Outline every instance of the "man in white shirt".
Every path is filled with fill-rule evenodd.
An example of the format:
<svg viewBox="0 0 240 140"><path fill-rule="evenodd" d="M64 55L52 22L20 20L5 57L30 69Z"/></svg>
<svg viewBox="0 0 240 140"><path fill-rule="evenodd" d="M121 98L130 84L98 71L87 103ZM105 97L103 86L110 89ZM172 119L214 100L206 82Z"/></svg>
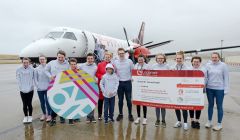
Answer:
<svg viewBox="0 0 240 140"><path fill-rule="evenodd" d="M119 100L119 114L116 120L119 121L123 119L123 106L124 94L126 97L127 102L129 117L128 115L129 121L134 121L134 119L132 115L132 104L131 100L132 96L132 76L132 70L134 67L133 62L125 57L125 52L124 48L119 48L118 51L119 59L118 59L114 61L114 65L116 69L116 72L119 78L118 96Z"/></svg>
<svg viewBox="0 0 240 140"><path fill-rule="evenodd" d="M64 51L60 50L61 51L58 51L57 55L57 59L55 60L50 61L47 65L45 69L45 72L46 74L51 80L54 79L57 74L61 72L69 69L69 63L65 60L66 54ZM51 114L52 120L50 122L50 126L52 126L56 124L56 117L57 115L53 110ZM65 123L65 119L61 117L60 116L60 121L61 123Z"/></svg>

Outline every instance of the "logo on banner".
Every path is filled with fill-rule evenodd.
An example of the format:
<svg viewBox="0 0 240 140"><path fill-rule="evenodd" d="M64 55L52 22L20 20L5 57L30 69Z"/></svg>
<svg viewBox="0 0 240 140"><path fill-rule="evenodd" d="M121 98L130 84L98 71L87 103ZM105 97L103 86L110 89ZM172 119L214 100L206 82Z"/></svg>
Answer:
<svg viewBox="0 0 240 140"><path fill-rule="evenodd" d="M86 116L91 112L92 112L95 107L97 103L99 94L99 90L97 85L95 79L85 72L81 70L77 71L73 70L68 70L60 73L55 77L55 79L50 82L50 86L49 86L47 95L49 103L53 111L60 116L65 118L68 119L74 119L81 118Z"/></svg>
<svg viewBox="0 0 240 140"><path fill-rule="evenodd" d="M137 75L142 76L143 74L143 70L137 70Z"/></svg>

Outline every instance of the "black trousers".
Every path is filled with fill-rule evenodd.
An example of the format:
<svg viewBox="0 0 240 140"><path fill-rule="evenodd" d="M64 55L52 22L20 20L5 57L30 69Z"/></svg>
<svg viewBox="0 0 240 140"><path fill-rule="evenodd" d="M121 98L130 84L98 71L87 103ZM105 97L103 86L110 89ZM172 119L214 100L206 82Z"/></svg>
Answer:
<svg viewBox="0 0 240 140"><path fill-rule="evenodd" d="M102 116L103 106L103 102L104 100L103 99L99 99L98 102L98 117L101 117Z"/></svg>
<svg viewBox="0 0 240 140"><path fill-rule="evenodd" d="M187 123L188 113L188 111L186 110L182 110L183 120L184 118L184 123ZM176 116L177 116L177 120L181 122L181 111L179 110L175 110Z"/></svg>
<svg viewBox="0 0 240 140"><path fill-rule="evenodd" d="M32 116L32 110L33 112L32 104L32 100L34 92L35 91L31 91L27 93L20 92L21 97L23 105L23 111L25 116Z"/></svg>
<svg viewBox="0 0 240 140"><path fill-rule="evenodd" d="M143 112L144 118L146 118L147 112L147 107L146 106L142 106L143 108ZM141 111L141 106L139 105L137 105L137 113L138 117L140 117Z"/></svg>
<svg viewBox="0 0 240 140"><path fill-rule="evenodd" d="M197 119L199 119L201 114L201 110L189 110L190 118L194 118L194 112L195 114L195 119L199 120Z"/></svg>
<svg viewBox="0 0 240 140"><path fill-rule="evenodd" d="M52 110L51 114L52 120L56 120L57 114ZM60 117L60 120L66 120L62 117Z"/></svg>

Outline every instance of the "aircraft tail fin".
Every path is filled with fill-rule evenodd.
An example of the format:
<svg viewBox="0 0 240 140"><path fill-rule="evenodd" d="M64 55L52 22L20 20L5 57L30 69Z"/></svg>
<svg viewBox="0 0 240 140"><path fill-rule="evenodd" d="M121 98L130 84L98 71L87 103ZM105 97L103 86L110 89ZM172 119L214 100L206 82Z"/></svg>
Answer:
<svg viewBox="0 0 240 140"><path fill-rule="evenodd" d="M138 44L143 45L144 34L145 28L145 22L142 22L139 32L138 37L134 39L133 38L133 42Z"/></svg>

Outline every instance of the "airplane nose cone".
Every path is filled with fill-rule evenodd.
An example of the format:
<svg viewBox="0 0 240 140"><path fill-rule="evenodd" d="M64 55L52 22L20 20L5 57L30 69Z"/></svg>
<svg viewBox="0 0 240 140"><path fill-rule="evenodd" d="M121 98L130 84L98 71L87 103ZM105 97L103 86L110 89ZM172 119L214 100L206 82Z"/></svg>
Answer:
<svg viewBox="0 0 240 140"><path fill-rule="evenodd" d="M32 44L29 45L22 50L19 55L21 57L33 57L36 56L34 57L38 56L37 49L38 51L38 47Z"/></svg>
<svg viewBox="0 0 240 140"><path fill-rule="evenodd" d="M21 57L37 57L42 54L47 55L48 55L49 51L48 53L49 48L54 48L55 45L56 47L56 41L49 40L43 39L36 41L30 44L21 51L19 55Z"/></svg>

